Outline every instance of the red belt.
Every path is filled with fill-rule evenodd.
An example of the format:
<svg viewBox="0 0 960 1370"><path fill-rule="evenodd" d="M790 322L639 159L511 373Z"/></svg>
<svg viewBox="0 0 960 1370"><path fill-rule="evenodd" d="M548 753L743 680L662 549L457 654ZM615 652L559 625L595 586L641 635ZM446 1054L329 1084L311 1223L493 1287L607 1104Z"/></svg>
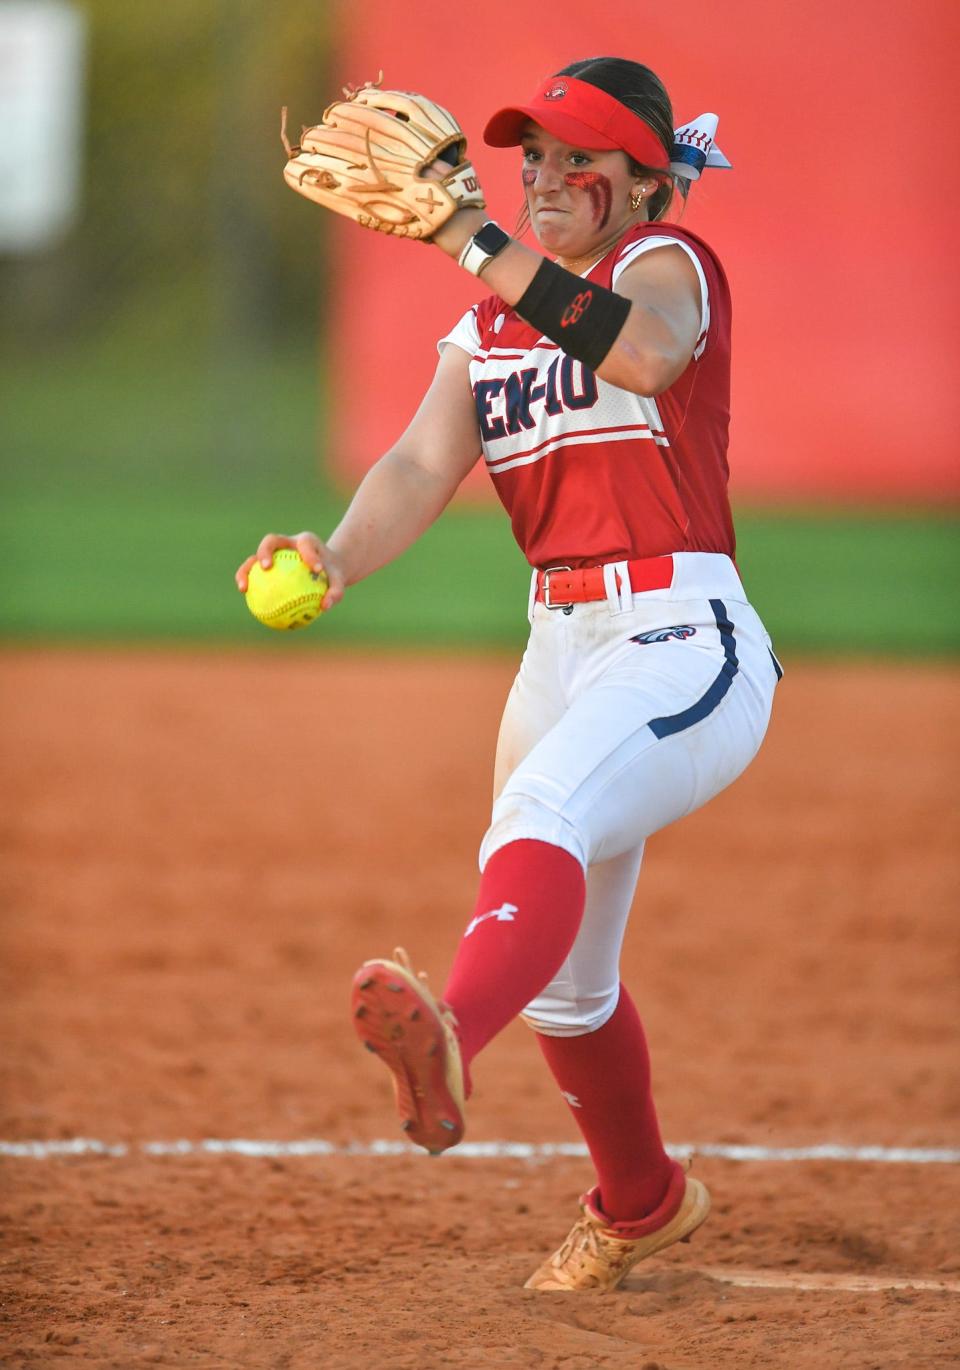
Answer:
<svg viewBox="0 0 960 1370"><path fill-rule="evenodd" d="M554 567L538 571L535 598L549 609L567 609L576 604L607 599L603 565L584 568ZM631 592L635 593L671 587L674 567L671 555L627 561ZM622 589L620 573L615 571L618 590Z"/></svg>

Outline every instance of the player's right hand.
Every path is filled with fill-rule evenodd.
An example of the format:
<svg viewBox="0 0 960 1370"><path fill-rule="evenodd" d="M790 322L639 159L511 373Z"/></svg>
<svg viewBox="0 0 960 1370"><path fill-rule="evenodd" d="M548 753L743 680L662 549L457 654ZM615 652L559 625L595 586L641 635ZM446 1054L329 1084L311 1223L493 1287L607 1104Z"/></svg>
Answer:
<svg viewBox="0 0 960 1370"><path fill-rule="evenodd" d="M323 611L327 611L342 599L346 587L343 574L333 553L317 535L310 531L304 531L296 535L267 534L261 540L255 554L247 557L234 574L239 592L245 593L248 586L248 576L251 568L258 560L265 569L271 567L274 553L283 548L296 550L310 571L323 571L328 581L328 589L321 606Z"/></svg>

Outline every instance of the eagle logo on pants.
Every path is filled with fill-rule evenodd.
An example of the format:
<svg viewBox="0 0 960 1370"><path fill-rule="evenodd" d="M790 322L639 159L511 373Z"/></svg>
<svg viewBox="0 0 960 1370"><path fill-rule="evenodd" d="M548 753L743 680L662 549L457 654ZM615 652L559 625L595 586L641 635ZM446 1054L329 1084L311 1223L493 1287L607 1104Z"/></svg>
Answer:
<svg viewBox="0 0 960 1370"><path fill-rule="evenodd" d="M671 627L648 631L634 636L629 640L642 645L667 641L672 638L682 641L691 637L696 633L696 629L689 625L677 625Z"/></svg>

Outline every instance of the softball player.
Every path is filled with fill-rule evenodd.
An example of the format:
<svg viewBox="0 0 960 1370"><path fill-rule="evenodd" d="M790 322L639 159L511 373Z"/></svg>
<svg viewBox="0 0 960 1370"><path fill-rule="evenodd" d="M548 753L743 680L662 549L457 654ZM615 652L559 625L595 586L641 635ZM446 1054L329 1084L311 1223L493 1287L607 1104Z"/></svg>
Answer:
<svg viewBox="0 0 960 1370"><path fill-rule="evenodd" d="M403 1129L413 1141L436 1153L461 1140L473 1059L496 1033L522 1012L585 1139L597 1174L567 1241L526 1282L538 1290L612 1289L637 1261L692 1233L708 1215L708 1191L664 1152L651 1093L648 1051L639 1016L617 973L621 942L648 835L701 806L736 778L755 755L767 727L779 666L739 578L726 488L731 306L724 272L712 249L696 235L664 220L678 182L686 189L705 166L730 166L712 143L717 121L711 114L674 133L670 99L654 72L631 62L603 57L575 63L542 84L528 103L498 111L485 128L488 144L522 147L522 178L530 224L547 258L516 241L477 209L462 209L434 236L434 243L493 291L442 338L436 376L407 432L366 476L342 522L325 544L311 534L264 537L256 554L267 566L276 548L292 546L329 576L328 608L354 583L395 557L434 521L481 454L531 567L530 639L505 709L498 745L492 818L480 850L480 889L441 998L436 1000L404 955L365 963L355 979L353 1006L358 1034L392 1072ZM252 557L237 572L243 589Z"/></svg>

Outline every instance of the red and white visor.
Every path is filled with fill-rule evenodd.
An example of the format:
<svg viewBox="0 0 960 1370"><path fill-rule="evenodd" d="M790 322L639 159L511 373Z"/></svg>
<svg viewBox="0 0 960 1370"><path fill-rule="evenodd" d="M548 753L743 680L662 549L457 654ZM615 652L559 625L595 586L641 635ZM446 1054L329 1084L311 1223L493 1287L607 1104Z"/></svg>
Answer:
<svg viewBox="0 0 960 1370"><path fill-rule="evenodd" d="M484 131L484 140L489 146L502 147L519 145L526 122L532 120L569 145L585 149L624 150L640 165L667 171L671 153L647 124L608 93L588 83L569 76L553 76L544 81L527 104L501 109L489 120Z"/></svg>

